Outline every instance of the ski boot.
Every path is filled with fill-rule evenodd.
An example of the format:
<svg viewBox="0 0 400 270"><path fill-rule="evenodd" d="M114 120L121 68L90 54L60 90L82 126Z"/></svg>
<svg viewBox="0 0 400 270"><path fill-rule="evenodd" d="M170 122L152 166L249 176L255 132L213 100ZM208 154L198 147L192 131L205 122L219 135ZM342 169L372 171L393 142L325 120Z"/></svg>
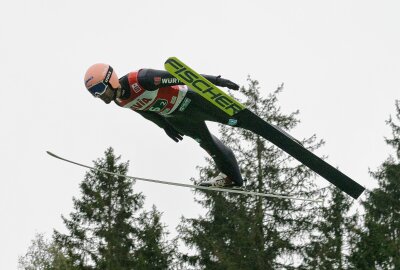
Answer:
<svg viewBox="0 0 400 270"><path fill-rule="evenodd" d="M236 184L231 180L223 173L220 173L220 174L210 180L199 183L199 186L211 187L224 188L231 188L236 186Z"/></svg>

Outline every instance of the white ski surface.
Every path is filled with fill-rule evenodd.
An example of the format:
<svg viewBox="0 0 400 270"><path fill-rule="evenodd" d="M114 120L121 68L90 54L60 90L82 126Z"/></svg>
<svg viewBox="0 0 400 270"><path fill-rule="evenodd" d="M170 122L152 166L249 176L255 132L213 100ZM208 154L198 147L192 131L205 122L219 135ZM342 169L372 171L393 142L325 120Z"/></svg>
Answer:
<svg viewBox="0 0 400 270"><path fill-rule="evenodd" d="M306 201L322 203L322 200L318 200L303 198L299 198L290 196L273 194L255 192L249 191L226 188L207 187L189 184L185 184L179 183L160 180L150 179L138 177L128 176L115 173L99 169L63 158L49 151L46 151L49 155L53 157L69 163L107 174L112 175L119 177L123 177L141 181L156 183L161 184L177 186L189 188L207 190L223 192L234 193L246 195L277 198L285 199Z"/></svg>

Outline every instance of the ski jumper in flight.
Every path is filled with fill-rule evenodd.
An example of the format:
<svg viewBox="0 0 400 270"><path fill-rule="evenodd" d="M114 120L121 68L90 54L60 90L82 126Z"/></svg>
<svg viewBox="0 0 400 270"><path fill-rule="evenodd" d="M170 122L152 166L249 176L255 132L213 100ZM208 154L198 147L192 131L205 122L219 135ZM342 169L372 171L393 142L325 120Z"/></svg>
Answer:
<svg viewBox="0 0 400 270"><path fill-rule="evenodd" d="M225 187L242 186L243 180L235 157L231 149L224 145L220 140L210 133L205 121L211 121L245 129L261 136L277 146L302 163L354 198L358 198L365 188L307 149L297 140L278 127L268 123L246 108L240 108L231 116L204 98L195 91L189 88L167 71L150 69L142 69L131 72L119 78L110 65L106 64L95 64L88 69L84 78L85 86L93 96L100 98L108 105L112 100L119 106L133 110L156 124L165 131L167 135L177 142L183 139L183 135L189 136L198 142L201 147L211 156L220 172L215 178L199 183L203 186ZM201 75L209 81L218 86L237 90L240 86L219 76Z"/></svg>
<svg viewBox="0 0 400 270"><path fill-rule="evenodd" d="M215 178L199 184L205 186L225 187L242 186L243 180L235 157L231 149L226 146L216 137L210 133L205 121L211 121L226 124L233 121L230 117L192 90L166 71L150 69L142 69L131 72L120 78L116 74L110 65L98 63L92 66L86 72L84 80L86 87L92 95L101 99L108 105L112 100L119 106L133 110L162 128L168 136L176 142L182 140L184 135L191 137L211 156L220 172ZM218 86L237 90L240 86L230 81L217 76L203 75L208 80Z"/></svg>

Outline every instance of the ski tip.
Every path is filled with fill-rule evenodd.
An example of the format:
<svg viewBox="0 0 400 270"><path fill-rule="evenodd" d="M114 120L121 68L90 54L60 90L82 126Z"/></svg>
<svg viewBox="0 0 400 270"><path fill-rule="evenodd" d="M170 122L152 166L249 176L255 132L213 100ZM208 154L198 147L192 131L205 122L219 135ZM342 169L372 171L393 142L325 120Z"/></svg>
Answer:
<svg viewBox="0 0 400 270"><path fill-rule="evenodd" d="M47 154L56 158L60 158L58 156L49 151L46 151Z"/></svg>
<svg viewBox="0 0 400 270"><path fill-rule="evenodd" d="M169 57L168 58L164 63L165 64L167 64L172 61L173 63L173 61L177 61L179 59L177 57L173 56Z"/></svg>

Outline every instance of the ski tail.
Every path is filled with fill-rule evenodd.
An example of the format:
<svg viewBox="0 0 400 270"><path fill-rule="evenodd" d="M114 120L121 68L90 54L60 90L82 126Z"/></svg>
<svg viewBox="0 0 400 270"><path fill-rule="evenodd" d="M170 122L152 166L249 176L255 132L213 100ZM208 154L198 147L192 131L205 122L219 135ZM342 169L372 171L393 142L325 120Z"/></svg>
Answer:
<svg viewBox="0 0 400 270"><path fill-rule="evenodd" d="M291 136L286 135L286 132L283 132L278 128L263 120L249 110L245 109L234 116L240 121L240 127L247 129L255 133L260 135L286 152L337 187L355 199L357 199L363 192L365 188L343 173L329 164L301 145L297 140L293 140Z"/></svg>

